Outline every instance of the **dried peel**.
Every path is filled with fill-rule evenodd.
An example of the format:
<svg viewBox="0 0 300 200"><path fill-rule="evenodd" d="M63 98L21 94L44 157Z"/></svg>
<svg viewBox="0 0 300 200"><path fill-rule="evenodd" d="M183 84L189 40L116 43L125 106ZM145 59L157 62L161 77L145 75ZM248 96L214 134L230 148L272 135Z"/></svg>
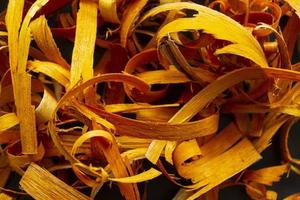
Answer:
<svg viewBox="0 0 300 200"><path fill-rule="evenodd" d="M258 0L250 1L215 0L199 3L183 2L179 0L149 1L96 0L64 1L33 0L23 1L9 0L7 11L0 13L0 146L0 159L1 189L0 198L7 199L26 194L5 189L12 170L22 176L20 183L24 192L37 199L95 199L102 186L111 182L116 183L124 199L144 199L146 194L141 193L142 182L147 182L161 175L165 176L169 182L180 188L174 199L219 199L219 191L225 187L238 185L244 187L250 199L271 199L284 198L271 187L274 182L278 182L285 173L294 172L288 175L300 174L299 159L293 156L289 139L292 126L297 122L300 115L299 101L300 87L300 75L296 49L299 42L299 3L293 0L279 1ZM248 168L262 158L260 154L270 146L277 131L281 133L280 146L283 163L254 170ZM219 128L224 120L224 113L231 116L230 123L223 128ZM89 196L77 191L88 187ZM299 197L297 193L285 198L292 199ZM150 167L146 164L145 159L153 163ZM65 56L72 52L72 56Z"/></svg>

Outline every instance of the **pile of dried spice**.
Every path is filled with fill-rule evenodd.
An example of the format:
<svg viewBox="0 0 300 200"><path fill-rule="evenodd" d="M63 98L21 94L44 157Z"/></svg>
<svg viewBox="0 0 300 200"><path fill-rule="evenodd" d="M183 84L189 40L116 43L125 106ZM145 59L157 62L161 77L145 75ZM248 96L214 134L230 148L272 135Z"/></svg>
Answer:
<svg viewBox="0 0 300 200"><path fill-rule="evenodd" d="M292 171L300 175L299 161L290 154L288 139L290 130L300 117L300 63L291 63L292 58L300 48L300 0L206 0L197 2L174 0L9 0L6 9L0 13L0 154L0 199L13 199L27 194L36 199L93 199L106 182L116 183L121 193L126 200L143 199L145 191L141 190L143 183L161 175L181 188L173 199L177 200L190 199L217 200L219 189L234 185L242 185L251 199L268 200L277 199L277 193L268 187L279 180L282 175ZM261 154L270 144L275 134L280 134L282 164L251 171L248 167L262 158ZM22 176L19 183L22 193L4 188L10 174L14 171ZM219 126L220 116L225 113L233 116L233 120L222 130ZM285 199L290 200L300 198L300 192ZM149 160L153 165L147 168L142 163ZM71 59L65 55L69 47L72 53ZM90 188L89 193L82 194L81 188ZM73 174L72 184L67 178Z"/></svg>

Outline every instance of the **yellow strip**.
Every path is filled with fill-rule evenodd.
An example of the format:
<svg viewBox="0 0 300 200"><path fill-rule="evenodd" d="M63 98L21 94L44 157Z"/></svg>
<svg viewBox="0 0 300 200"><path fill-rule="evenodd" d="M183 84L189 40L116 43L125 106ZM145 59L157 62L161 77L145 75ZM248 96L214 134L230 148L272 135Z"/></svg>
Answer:
<svg viewBox="0 0 300 200"><path fill-rule="evenodd" d="M93 60L95 43L96 39L97 25L97 10L98 6L96 2L92 1L85 0L81 0L79 4L80 8L77 15L77 21L75 42L72 56L71 71L70 88L77 84L81 79L85 81L93 77Z"/></svg>
<svg viewBox="0 0 300 200"><path fill-rule="evenodd" d="M11 128L19 123L19 120L15 113L7 113L9 114L2 115L0 118L0 131L4 131L10 128Z"/></svg>

